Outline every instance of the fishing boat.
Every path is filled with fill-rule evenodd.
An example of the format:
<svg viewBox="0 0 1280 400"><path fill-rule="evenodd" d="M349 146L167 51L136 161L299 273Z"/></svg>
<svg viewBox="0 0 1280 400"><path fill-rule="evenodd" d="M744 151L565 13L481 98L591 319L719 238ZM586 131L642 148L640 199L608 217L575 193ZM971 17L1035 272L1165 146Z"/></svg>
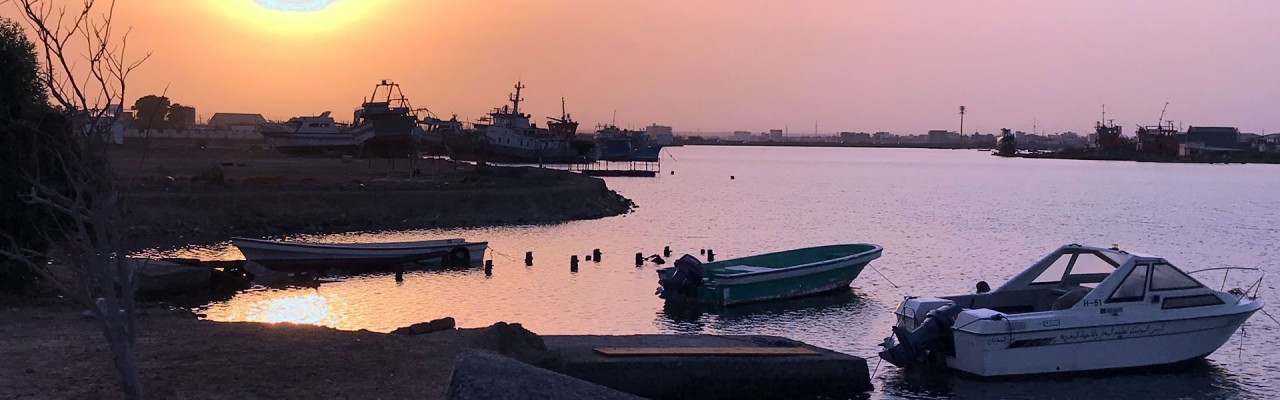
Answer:
<svg viewBox="0 0 1280 400"><path fill-rule="evenodd" d="M351 131L354 137L361 157L385 157L398 158L414 153L419 139L423 135L416 112L412 107L397 83L382 79L375 87L371 96L362 103L361 107L354 112Z"/></svg>
<svg viewBox="0 0 1280 400"><path fill-rule="evenodd" d="M509 96L512 105L496 108L472 125L472 134L453 141L445 140L452 158L480 161L512 163L546 163L553 164L586 163L594 161L594 143L575 139L577 124L563 110L563 98L561 118L551 118L547 128L541 128L529 120L531 115L520 112L521 92L526 87L519 82L515 86L515 92Z"/></svg>
<svg viewBox="0 0 1280 400"><path fill-rule="evenodd" d="M356 142L349 126L335 122L328 110L317 116L304 116L294 117L283 123L264 123L259 125L259 129L268 145L280 152L289 154L352 153L356 148Z"/></svg>
<svg viewBox="0 0 1280 400"><path fill-rule="evenodd" d="M649 135L644 131L623 130L612 124L597 126L596 138L597 148L599 148L599 159L603 161L634 161L657 162L663 146L655 143Z"/></svg>
<svg viewBox="0 0 1280 400"><path fill-rule="evenodd" d="M702 263L692 255L686 255L675 262L673 267L658 269L659 281L658 295L666 300L680 300L721 305L729 305L795 297L824 292L847 287L870 261L880 257L883 248L872 244L842 244L798 249L706 263Z"/></svg>
<svg viewBox="0 0 1280 400"><path fill-rule="evenodd" d="M465 262L482 259L488 242L468 242L460 238L406 242L360 243L308 243L292 241L268 240L237 237L230 240L248 260L269 268L279 270L303 270L336 265L370 265L404 263L435 257L445 257L455 262Z"/></svg>
<svg viewBox="0 0 1280 400"><path fill-rule="evenodd" d="M978 283L978 294L905 299L896 309L897 322L879 354L882 359L900 367L922 364L934 364L985 377L1102 370L1163 365L1206 357L1222 346L1241 325L1263 305L1245 290L1220 291L1211 289L1162 258L1119 250L1070 244L1061 247L993 291L984 283Z"/></svg>

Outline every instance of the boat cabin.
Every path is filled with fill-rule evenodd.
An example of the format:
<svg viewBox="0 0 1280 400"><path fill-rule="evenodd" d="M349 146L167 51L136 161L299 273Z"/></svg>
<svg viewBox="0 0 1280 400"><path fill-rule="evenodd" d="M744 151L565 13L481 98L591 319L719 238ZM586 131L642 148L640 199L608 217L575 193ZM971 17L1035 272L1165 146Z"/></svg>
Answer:
<svg viewBox="0 0 1280 400"><path fill-rule="evenodd" d="M1073 245L1061 247L990 293L943 297L966 309L988 309L1005 314L1010 314L1091 308L1100 308L1102 313L1129 304L1158 306L1160 310L1224 304L1228 300L1163 259L1158 257L1134 254L1113 248L1101 248Z"/></svg>

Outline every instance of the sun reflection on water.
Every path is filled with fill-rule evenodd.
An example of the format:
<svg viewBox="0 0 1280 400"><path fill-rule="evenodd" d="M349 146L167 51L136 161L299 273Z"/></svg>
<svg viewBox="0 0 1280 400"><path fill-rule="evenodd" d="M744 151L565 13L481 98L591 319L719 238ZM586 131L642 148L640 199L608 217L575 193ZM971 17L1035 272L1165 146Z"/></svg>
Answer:
<svg viewBox="0 0 1280 400"><path fill-rule="evenodd" d="M253 293L261 298L250 301L224 304L222 310L214 310L226 320L244 322L288 323L319 325L340 328L345 319L345 301L316 292L283 292L274 290Z"/></svg>

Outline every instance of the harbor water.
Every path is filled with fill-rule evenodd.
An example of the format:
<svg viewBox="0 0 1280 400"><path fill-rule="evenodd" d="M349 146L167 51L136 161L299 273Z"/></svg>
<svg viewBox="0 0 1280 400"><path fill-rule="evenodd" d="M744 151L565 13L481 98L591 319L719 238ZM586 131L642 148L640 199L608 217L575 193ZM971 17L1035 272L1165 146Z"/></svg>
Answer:
<svg viewBox="0 0 1280 400"><path fill-rule="evenodd" d="M1187 271L1218 267L1258 267L1268 273L1260 292L1263 303L1280 304L1280 217L1280 166L1179 164L993 158L988 151L848 148L694 147L668 148L657 178L606 178L609 186L640 205L629 215L551 225L299 236L290 239L355 242L396 241L454 237L490 242L493 274L487 277L481 269L406 272L402 283L385 274L328 280L314 288L251 290L201 309L210 320L311 323L347 330L386 330L452 315L461 327L484 327L498 321L519 322L539 334L632 334L643 333L778 334L866 358L875 372L873 398L1115 398L1258 398L1280 391L1280 327L1261 312L1209 359L1175 368L1052 377L986 380L937 371L904 371L878 361L879 345L893 324L892 308L906 295L969 294L979 280L998 285L1060 245L1074 243L1108 246L1165 257ZM792 300L720 309L666 306L654 293L657 283L654 263L635 266L635 253L658 254L669 245L676 257L713 248L717 260L802 247L857 242L883 245L883 257L871 263L849 290ZM1260 276L1256 273L1212 271L1195 276L1211 286L1244 287ZM235 248L226 243L179 250L168 255L214 259L240 259ZM602 260L585 260L594 248L602 250ZM570 271L570 256L582 258L577 272ZM534 265L524 266L524 252L533 251Z"/></svg>

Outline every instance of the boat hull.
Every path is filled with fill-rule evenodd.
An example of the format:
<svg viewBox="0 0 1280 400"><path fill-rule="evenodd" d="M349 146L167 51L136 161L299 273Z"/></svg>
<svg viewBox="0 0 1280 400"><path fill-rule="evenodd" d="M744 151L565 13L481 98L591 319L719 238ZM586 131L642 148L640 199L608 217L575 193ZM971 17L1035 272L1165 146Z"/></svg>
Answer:
<svg viewBox="0 0 1280 400"><path fill-rule="evenodd" d="M280 152L288 154L315 154L327 152L343 152L347 153L354 152L357 147L354 136L347 134L320 134L263 132L264 138L268 145Z"/></svg>
<svg viewBox="0 0 1280 400"><path fill-rule="evenodd" d="M805 296L845 288L858 276L868 263L880 256L881 250L878 246L865 245L865 249L858 254L783 268L761 269L757 272L710 276L692 292L664 291L663 297L672 300L723 305L733 305ZM675 273L675 267L658 270L660 282L669 281ZM750 265L753 258L786 256L786 252L772 254L743 258L743 265ZM737 260L726 260L718 265L737 264ZM793 252L807 251L812 249L802 249Z"/></svg>
<svg viewBox="0 0 1280 400"><path fill-rule="evenodd" d="M435 257L453 257L460 252L465 252L470 260L482 260L487 246L487 242L466 242L462 239L449 239L415 242L356 244L319 244L238 238L233 238L232 242L241 252L247 260L275 270L305 270L318 269L336 266L379 265L393 264L420 260Z"/></svg>
<svg viewBox="0 0 1280 400"><path fill-rule="evenodd" d="M946 359L947 367L985 377L1105 370L1173 364L1207 356L1221 347L1256 310L1255 308L1240 313L1196 317L1178 320L1137 322L1103 326L1087 326L1071 328L1000 334L977 334L960 330L953 331L956 355Z"/></svg>

